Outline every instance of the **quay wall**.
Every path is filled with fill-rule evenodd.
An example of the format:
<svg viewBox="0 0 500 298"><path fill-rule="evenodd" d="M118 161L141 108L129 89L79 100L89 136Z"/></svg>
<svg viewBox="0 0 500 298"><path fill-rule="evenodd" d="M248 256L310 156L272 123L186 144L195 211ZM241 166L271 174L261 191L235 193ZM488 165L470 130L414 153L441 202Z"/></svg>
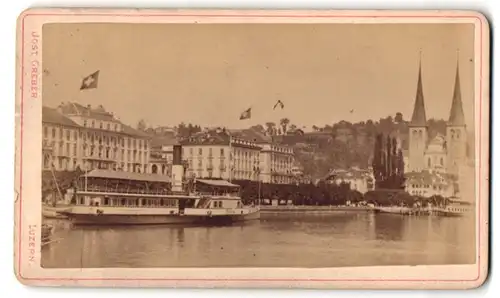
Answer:
<svg viewBox="0 0 500 298"><path fill-rule="evenodd" d="M312 213L335 212L372 212L374 208L366 207L342 206L291 206L287 205L281 206L275 206L261 205L260 208L261 213L265 214L266 213Z"/></svg>

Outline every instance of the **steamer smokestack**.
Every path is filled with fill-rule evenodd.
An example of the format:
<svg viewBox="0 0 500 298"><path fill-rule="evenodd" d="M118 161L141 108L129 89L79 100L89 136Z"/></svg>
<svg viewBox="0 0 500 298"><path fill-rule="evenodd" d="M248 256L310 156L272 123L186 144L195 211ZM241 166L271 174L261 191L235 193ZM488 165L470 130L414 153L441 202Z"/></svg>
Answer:
<svg viewBox="0 0 500 298"><path fill-rule="evenodd" d="M182 146L180 145L174 145L173 148L173 153L172 174L172 191L177 192L182 192L183 190L183 184L182 184L184 176L184 170L182 160Z"/></svg>

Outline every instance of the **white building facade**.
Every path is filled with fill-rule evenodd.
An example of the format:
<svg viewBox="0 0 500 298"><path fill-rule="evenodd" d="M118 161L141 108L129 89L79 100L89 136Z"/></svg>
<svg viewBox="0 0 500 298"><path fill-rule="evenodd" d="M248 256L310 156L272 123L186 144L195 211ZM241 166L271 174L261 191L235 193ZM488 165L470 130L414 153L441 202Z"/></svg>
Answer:
<svg viewBox="0 0 500 298"><path fill-rule="evenodd" d="M87 107L74 103L63 103L56 110L44 106L42 114L42 151L44 155L42 165L44 170L53 169L57 171L75 171L78 167L82 170L105 169L119 170L133 172L147 172L150 153L150 138L145 134L121 123L110 113L106 112L102 106L97 108Z"/></svg>

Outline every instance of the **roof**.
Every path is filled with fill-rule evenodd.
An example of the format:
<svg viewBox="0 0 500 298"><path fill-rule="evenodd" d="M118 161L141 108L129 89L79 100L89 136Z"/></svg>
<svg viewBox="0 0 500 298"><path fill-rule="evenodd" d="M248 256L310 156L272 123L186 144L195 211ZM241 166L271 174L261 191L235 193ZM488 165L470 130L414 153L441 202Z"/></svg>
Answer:
<svg viewBox="0 0 500 298"><path fill-rule="evenodd" d="M158 147L172 145L176 145L179 143L176 137L174 136L153 136L152 139L152 147Z"/></svg>
<svg viewBox="0 0 500 298"><path fill-rule="evenodd" d="M189 137L183 139L179 143L183 145L228 145L231 138L231 144L234 146L253 148L260 148L256 143L249 140L245 138L241 137L239 133L228 132L227 130L223 129L217 129L213 130L204 131L194 134Z"/></svg>
<svg viewBox="0 0 500 298"><path fill-rule="evenodd" d="M427 125L425 108L424 101L422 81L421 63L419 66L418 80L417 85L417 89L415 101L414 108L410 124L410 126L425 126Z"/></svg>
<svg viewBox="0 0 500 298"><path fill-rule="evenodd" d="M93 109L90 105L88 106L84 106L78 103L70 102L62 103L59 107L62 113L68 115L83 115L90 118L98 120L110 121L115 122L120 122L115 119L112 113L106 111L102 105L101 105Z"/></svg>
<svg viewBox="0 0 500 298"><path fill-rule="evenodd" d="M197 179L196 182L198 182L209 185L213 186L226 187L240 187L239 185L235 184L233 184L225 180L215 180L201 179Z"/></svg>
<svg viewBox="0 0 500 298"><path fill-rule="evenodd" d="M72 120L65 115L77 115L76 111L82 106L78 104L66 104L59 107L62 111L62 113L55 109L49 107L43 106L42 109L42 122L74 127L89 129L93 129L91 128L82 126ZM127 135L141 137L146 138L150 136L144 132L135 129L129 126L124 124L117 120L113 118L102 119L110 121L121 124L122 128L122 132L115 132L118 133L122 133ZM73 106L75 107L69 107L69 105Z"/></svg>
<svg viewBox="0 0 500 298"><path fill-rule="evenodd" d="M209 131L205 131L194 134L189 137L182 140L179 142L183 145L196 145L201 144L224 145L229 145L229 135L225 131L211 130Z"/></svg>
<svg viewBox="0 0 500 298"><path fill-rule="evenodd" d="M455 83L452 102L448 124L456 126L465 126L465 120L461 96L460 80L459 73L459 66L457 62L456 76L455 79Z"/></svg>
<svg viewBox="0 0 500 298"><path fill-rule="evenodd" d="M158 182L169 183L170 179L168 176L156 174L149 174L129 172L98 169L91 171L81 177L96 178L111 179L128 180L137 181L154 182Z"/></svg>
<svg viewBox="0 0 500 298"><path fill-rule="evenodd" d="M122 130L123 128L122 133L129 135L141 137L147 138L151 138L152 137L144 132L140 131L122 123L121 122Z"/></svg>
<svg viewBox="0 0 500 298"><path fill-rule="evenodd" d="M43 106L42 109L42 122L45 123L49 123L59 125L76 127L80 127L80 125L79 125L69 118L60 113L56 110L48 107Z"/></svg>
<svg viewBox="0 0 500 298"><path fill-rule="evenodd" d="M435 185L444 184L448 184L453 183L453 179L449 175L445 174L426 171L422 171L420 172L413 172L405 173L406 184L426 184L430 185L431 184Z"/></svg>
<svg viewBox="0 0 500 298"><path fill-rule="evenodd" d="M230 130L233 135L246 140L258 143L271 143L273 139L269 136L265 135L265 134L254 129L250 128L251 129L235 130Z"/></svg>
<svg viewBox="0 0 500 298"><path fill-rule="evenodd" d="M341 179L345 180L356 179L371 178L370 171L371 170L365 169L354 169L352 168L347 170L343 169L334 169L329 172L325 179L327 180L332 179Z"/></svg>

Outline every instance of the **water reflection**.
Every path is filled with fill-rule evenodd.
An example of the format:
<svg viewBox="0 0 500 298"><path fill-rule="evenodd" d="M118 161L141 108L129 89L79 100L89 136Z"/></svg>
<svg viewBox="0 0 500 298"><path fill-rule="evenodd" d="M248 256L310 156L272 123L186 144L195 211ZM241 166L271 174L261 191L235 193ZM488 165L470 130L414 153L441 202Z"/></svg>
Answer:
<svg viewBox="0 0 500 298"><path fill-rule="evenodd" d="M394 214L384 214L377 217L374 222L375 224L375 237L377 240L388 241L398 241L402 240L403 236L404 228L404 220L411 220L410 218L406 218L402 216Z"/></svg>
<svg viewBox="0 0 500 298"><path fill-rule="evenodd" d="M72 227L66 222L54 222L54 235L61 239L42 248L42 267L201 267L205 266L216 267L256 266L261 267L324 267L347 266L447 264L473 263L475 259L475 236L474 220L463 218L423 217L406 217L398 215L359 213L333 213L320 215L287 214L263 216L262 220L230 226L210 227L181 226L113 227Z"/></svg>

